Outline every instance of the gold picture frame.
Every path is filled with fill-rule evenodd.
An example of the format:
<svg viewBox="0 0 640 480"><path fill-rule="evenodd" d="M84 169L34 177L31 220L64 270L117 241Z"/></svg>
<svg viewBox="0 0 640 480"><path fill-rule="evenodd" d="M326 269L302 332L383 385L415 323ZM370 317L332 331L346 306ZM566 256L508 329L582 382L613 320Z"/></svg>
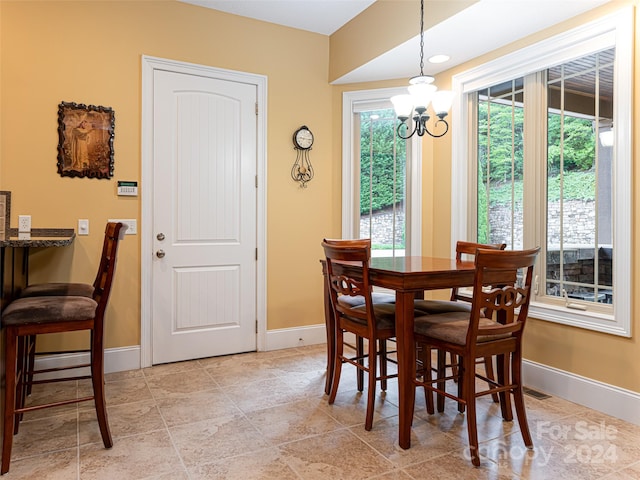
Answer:
<svg viewBox="0 0 640 480"><path fill-rule="evenodd" d="M9 236L10 228L10 222L11 200L11 192L7 191L0 191L0 237Z"/></svg>
<svg viewBox="0 0 640 480"><path fill-rule="evenodd" d="M114 152L113 148L114 136L114 111L108 107L79 104L71 102L61 102L58 109L58 132L59 136L57 168L60 176L99 178L110 179L114 173Z"/></svg>

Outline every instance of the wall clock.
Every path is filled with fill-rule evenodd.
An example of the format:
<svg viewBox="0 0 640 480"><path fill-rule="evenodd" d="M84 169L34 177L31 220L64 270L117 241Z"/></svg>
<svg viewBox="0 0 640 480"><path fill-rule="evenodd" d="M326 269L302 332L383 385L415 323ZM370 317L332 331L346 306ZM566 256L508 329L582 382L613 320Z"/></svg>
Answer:
<svg viewBox="0 0 640 480"><path fill-rule="evenodd" d="M296 156L296 160L291 170L291 175L293 180L300 183L301 187L306 188L308 182L313 178L314 174L313 168L310 161L309 152L312 148L314 141L314 137L312 133L306 125L303 125L294 132L293 139L294 147L297 153Z"/></svg>

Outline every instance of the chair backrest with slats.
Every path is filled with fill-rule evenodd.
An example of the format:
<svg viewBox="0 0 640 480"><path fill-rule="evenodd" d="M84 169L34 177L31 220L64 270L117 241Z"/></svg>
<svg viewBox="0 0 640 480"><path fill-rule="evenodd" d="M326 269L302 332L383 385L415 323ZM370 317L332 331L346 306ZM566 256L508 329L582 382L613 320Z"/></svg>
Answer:
<svg viewBox="0 0 640 480"><path fill-rule="evenodd" d="M127 226L119 222L110 222L106 224L102 253L98 271L93 285L94 289L93 298L98 304L96 312L96 318L102 318L107 304L115 271L119 242L124 236Z"/></svg>
<svg viewBox="0 0 640 480"><path fill-rule="evenodd" d="M362 323L366 322L371 330L375 329L375 323L373 313L372 289L369 280L369 271L370 249L371 243L370 239L347 240L339 240L325 239L322 243L326 258L327 278L332 307L337 318L345 317L352 319L359 319ZM362 276L357 278L344 274L334 274L334 262L353 262L355 266L361 268ZM338 297L342 295L354 296L362 296L365 300L365 308L352 308L338 301Z"/></svg>
<svg viewBox="0 0 640 480"><path fill-rule="evenodd" d="M479 248L497 250L503 250L507 247L505 243L495 244L485 244L463 241L458 241L456 244L456 261L459 262L468 258L475 258L476 252ZM453 288L451 294L451 301L465 301L471 303L472 301L472 295L467 292L464 292L457 288Z"/></svg>
<svg viewBox="0 0 640 480"><path fill-rule="evenodd" d="M473 304L467 339L467 344L474 344L482 338L515 337L519 340L525 325L531 296L531 289L533 274L533 269L540 247L532 249L513 251L506 251L483 249L478 249L475 258L476 270L475 274ZM480 318L484 309L492 310L495 317L501 325L489 327L479 327ZM496 287L490 286L500 284Z"/></svg>

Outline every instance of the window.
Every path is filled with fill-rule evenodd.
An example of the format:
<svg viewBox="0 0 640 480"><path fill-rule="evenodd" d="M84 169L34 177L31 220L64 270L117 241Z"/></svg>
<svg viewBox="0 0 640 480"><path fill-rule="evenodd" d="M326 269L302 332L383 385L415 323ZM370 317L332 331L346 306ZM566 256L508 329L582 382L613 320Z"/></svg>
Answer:
<svg viewBox="0 0 640 480"><path fill-rule="evenodd" d="M512 249L542 246L536 269L535 295L529 308L532 317L630 337L630 267L627 259L631 258L631 153L632 31L629 11L623 11L454 77L454 86L461 95L453 113L465 132L458 136L453 148L453 161L452 230L452 239L466 238L491 243L504 242Z"/></svg>
<svg viewBox="0 0 640 480"><path fill-rule="evenodd" d="M416 142L402 140L396 136L397 119L389 98L403 89L383 89L371 91L345 92L343 102L343 238L372 238L372 256L402 256L420 253L420 197L418 160L419 147Z"/></svg>

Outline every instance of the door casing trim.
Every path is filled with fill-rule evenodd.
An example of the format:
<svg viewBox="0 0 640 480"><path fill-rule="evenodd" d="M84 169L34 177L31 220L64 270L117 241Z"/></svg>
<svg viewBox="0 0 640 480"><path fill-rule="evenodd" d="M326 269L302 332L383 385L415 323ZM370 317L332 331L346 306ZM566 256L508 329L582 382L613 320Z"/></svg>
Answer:
<svg viewBox="0 0 640 480"><path fill-rule="evenodd" d="M258 249L256 271L256 291L257 351L265 350L266 341L266 245L266 184L267 180L266 163L266 139L267 111L266 106L267 80L266 76L142 55L142 102L141 149L142 165L141 180L142 184L141 241L141 337L140 359L142 368L152 366L152 346L153 333L151 276L153 256L153 233L152 229L153 209L153 88L154 70L160 70L181 73L255 85L257 96L257 113L256 117L257 139L257 180L256 230L257 234L256 243Z"/></svg>

